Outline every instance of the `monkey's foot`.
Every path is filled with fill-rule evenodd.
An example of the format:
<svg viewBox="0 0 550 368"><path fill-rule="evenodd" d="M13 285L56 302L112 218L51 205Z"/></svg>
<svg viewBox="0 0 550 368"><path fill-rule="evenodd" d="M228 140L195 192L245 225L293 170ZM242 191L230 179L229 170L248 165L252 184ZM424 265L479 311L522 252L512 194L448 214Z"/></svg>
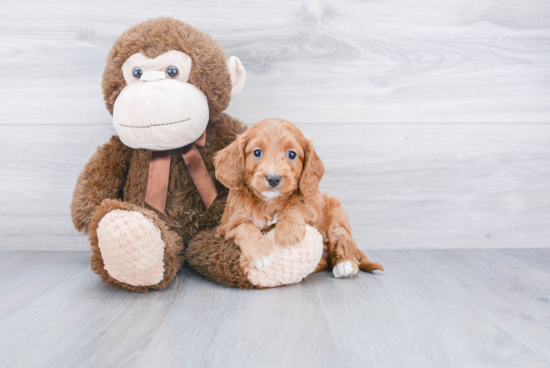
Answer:
<svg viewBox="0 0 550 368"><path fill-rule="evenodd" d="M105 199L97 208L90 221L89 230L89 237L92 249L91 266L93 271L100 276L104 282L114 287L124 289L141 292L145 292L152 289L160 290L165 288L174 278L184 262L183 247L183 242L180 236L169 228L158 216L155 212L123 201L109 199Z"/></svg>
<svg viewBox="0 0 550 368"><path fill-rule="evenodd" d="M322 235L313 227L306 225L306 234L302 241L292 246L281 246L276 243L273 229L264 236L273 243L271 264L267 267L260 269L256 266L248 265L244 266L245 273L252 284L260 288L265 288L281 286L300 282L311 273L315 272L322 258L323 250L323 242Z"/></svg>
<svg viewBox="0 0 550 368"><path fill-rule="evenodd" d="M164 279L164 256L165 244L161 237L161 231L152 221L139 212L116 209L106 214L100 221L97 229L98 243L105 269L112 278L124 283L135 286L147 286L156 285Z"/></svg>

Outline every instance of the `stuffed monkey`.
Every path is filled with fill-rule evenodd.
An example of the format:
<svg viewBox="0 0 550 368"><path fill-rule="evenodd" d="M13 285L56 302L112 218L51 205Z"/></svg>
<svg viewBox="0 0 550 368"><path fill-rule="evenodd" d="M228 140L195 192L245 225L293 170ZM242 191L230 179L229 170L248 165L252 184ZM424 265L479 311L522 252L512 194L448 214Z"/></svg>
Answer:
<svg viewBox="0 0 550 368"><path fill-rule="evenodd" d="M71 206L72 218L76 229L88 235L92 249L91 267L107 284L119 288L142 292L152 289L163 289L172 281L184 262L184 248L194 236L203 230L214 228L221 219L228 191L214 176L213 155L229 144L247 128L242 123L222 112L228 107L231 96L242 91L246 73L239 59L232 57L227 60L221 46L208 35L180 21L170 18L157 18L138 24L122 34L109 52L102 80L102 86L106 107L113 116L113 124L117 133L93 155L78 178Z"/></svg>

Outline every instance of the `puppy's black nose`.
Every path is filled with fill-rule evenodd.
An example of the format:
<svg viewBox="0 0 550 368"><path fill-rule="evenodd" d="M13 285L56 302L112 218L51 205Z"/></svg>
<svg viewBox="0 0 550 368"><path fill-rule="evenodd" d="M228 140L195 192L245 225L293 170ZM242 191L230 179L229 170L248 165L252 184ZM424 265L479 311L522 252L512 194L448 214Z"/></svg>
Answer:
<svg viewBox="0 0 550 368"><path fill-rule="evenodd" d="M278 186L282 178L281 175L275 174L274 175L270 174L266 176L266 178L270 186L274 187Z"/></svg>

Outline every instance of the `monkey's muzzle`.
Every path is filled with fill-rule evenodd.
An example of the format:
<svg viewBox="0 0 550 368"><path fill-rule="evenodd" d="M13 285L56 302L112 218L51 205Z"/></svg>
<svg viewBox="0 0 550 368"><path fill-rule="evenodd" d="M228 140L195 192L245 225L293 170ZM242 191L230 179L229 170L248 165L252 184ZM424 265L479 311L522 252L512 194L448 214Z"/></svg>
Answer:
<svg viewBox="0 0 550 368"><path fill-rule="evenodd" d="M133 149L168 150L183 147L197 140L205 130L209 119L209 109L207 99L203 92L192 84L166 78L165 72L157 71L145 71L141 77L139 82L133 83L124 88L115 101L113 112L113 125L122 142Z"/></svg>

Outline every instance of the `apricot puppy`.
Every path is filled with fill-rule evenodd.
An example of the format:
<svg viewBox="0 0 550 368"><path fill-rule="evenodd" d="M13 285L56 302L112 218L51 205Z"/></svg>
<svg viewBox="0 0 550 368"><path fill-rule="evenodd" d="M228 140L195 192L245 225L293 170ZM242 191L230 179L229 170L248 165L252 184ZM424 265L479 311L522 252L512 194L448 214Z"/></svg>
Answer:
<svg viewBox="0 0 550 368"><path fill-rule="evenodd" d="M371 262L357 246L352 237L350 224L339 200L322 193L317 189L324 172L324 165L314 150L313 143L305 137L297 127L288 121L277 119L267 119L256 124L240 136L232 143L217 154L214 161L217 179L230 189L224 214L217 233L226 239L234 239L236 244L240 247L245 260L260 269L267 267L271 264L271 243L263 237L262 230L275 223L275 241L283 247L298 243L305 237L305 224L315 227L321 234L330 257L329 261L323 258L316 271L332 266L333 276L338 277L351 277L357 274L359 269L369 272L384 269L380 264Z"/></svg>

